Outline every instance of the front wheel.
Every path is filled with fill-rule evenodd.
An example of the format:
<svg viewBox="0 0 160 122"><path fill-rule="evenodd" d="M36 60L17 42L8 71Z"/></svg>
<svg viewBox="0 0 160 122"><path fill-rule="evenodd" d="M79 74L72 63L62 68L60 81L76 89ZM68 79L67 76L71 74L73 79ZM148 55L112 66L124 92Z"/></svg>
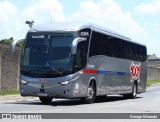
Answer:
<svg viewBox="0 0 160 122"><path fill-rule="evenodd" d="M83 103L90 104L94 102L96 93L96 87L94 83L95 82L91 82L88 88L88 96L83 98L81 98L81 100Z"/></svg>
<svg viewBox="0 0 160 122"><path fill-rule="evenodd" d="M51 97L39 97L40 101L45 104L50 104L51 103L53 98Z"/></svg>

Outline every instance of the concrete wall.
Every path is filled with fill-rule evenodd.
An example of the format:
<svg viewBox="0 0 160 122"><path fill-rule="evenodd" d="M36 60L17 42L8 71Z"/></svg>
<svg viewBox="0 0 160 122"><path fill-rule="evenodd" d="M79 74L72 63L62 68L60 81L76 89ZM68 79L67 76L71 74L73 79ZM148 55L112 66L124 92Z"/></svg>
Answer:
<svg viewBox="0 0 160 122"><path fill-rule="evenodd" d="M160 80L160 68L156 68L148 67L148 72L147 79L150 80Z"/></svg>
<svg viewBox="0 0 160 122"><path fill-rule="evenodd" d="M17 48L16 54L12 55L10 50L10 46L6 45L1 45L0 43L0 91L4 91L14 89L18 89L19 87L19 78L20 62L21 52L21 48ZM159 79L160 81L160 69L156 68L148 68L148 80L155 80Z"/></svg>
<svg viewBox="0 0 160 122"><path fill-rule="evenodd" d="M17 50L13 56L11 53L10 46L6 45L4 45L0 44L0 91L4 91L14 89L18 89L19 85L18 86L19 78L19 66L21 53L21 49L20 48L18 49Z"/></svg>

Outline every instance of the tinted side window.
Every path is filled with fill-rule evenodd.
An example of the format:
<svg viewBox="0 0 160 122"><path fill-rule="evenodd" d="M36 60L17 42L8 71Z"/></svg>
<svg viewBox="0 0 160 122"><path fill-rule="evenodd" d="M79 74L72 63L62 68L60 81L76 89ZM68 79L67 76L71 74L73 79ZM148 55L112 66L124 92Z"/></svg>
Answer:
<svg viewBox="0 0 160 122"><path fill-rule="evenodd" d="M123 41L119 40L121 39L116 38L106 35L96 32L93 32L92 35L90 46L90 51L89 55L90 57L96 55L104 55L112 57L120 58L124 58L123 51Z"/></svg>
<svg viewBox="0 0 160 122"><path fill-rule="evenodd" d="M108 36L105 36L105 40L104 38L105 42L104 40L105 51L105 55L108 56L112 57L113 55L113 50L112 52L113 48L113 38Z"/></svg>
<svg viewBox="0 0 160 122"><path fill-rule="evenodd" d="M90 56L100 55L104 55L105 50L104 49L103 39L103 35L99 33L95 32L93 32L92 35L91 39L90 48L89 56L92 57Z"/></svg>
<svg viewBox="0 0 160 122"><path fill-rule="evenodd" d="M147 56L146 51L146 47L142 46L138 46L137 52L138 54L137 53L139 61L146 61L146 57L147 59L146 54Z"/></svg>
<svg viewBox="0 0 160 122"><path fill-rule="evenodd" d="M146 47L136 44L135 44L131 42L124 41L123 44L124 42L123 46L124 44L123 49L124 47L124 58L130 60L141 61L142 62L146 60L146 54L147 56L146 51Z"/></svg>
<svg viewBox="0 0 160 122"><path fill-rule="evenodd" d="M90 46L90 50L89 54L90 58L91 56L100 55L104 55L117 58L132 60L138 61L142 61L142 62L146 60L146 47L130 42L120 39L103 34L97 32L93 32L92 35Z"/></svg>
<svg viewBox="0 0 160 122"><path fill-rule="evenodd" d="M143 49L142 53L143 57L142 61L146 61L147 59L147 51L146 47L143 47Z"/></svg>
<svg viewBox="0 0 160 122"><path fill-rule="evenodd" d="M117 38L113 38L112 41L113 41L112 45L112 49L113 53L112 56L116 58L123 58L122 52L123 54L122 50L123 52L122 47L122 41L121 40Z"/></svg>

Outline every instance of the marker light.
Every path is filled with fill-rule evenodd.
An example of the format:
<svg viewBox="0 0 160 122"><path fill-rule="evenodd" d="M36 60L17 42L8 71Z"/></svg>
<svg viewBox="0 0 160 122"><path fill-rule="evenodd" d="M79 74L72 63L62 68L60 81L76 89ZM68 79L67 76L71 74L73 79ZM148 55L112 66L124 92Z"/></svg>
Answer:
<svg viewBox="0 0 160 122"><path fill-rule="evenodd" d="M75 89L79 89L79 83L76 83L75 88Z"/></svg>

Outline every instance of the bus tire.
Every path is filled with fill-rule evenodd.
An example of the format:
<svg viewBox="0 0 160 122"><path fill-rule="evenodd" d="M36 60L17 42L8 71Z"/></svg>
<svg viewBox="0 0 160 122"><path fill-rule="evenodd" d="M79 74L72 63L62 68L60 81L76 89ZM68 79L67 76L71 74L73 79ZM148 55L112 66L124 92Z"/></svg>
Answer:
<svg viewBox="0 0 160 122"><path fill-rule="evenodd" d="M94 102L96 94L96 85L94 81L91 81L88 87L88 96L86 97L81 98L81 101L86 104L90 104Z"/></svg>
<svg viewBox="0 0 160 122"><path fill-rule="evenodd" d="M50 104L51 103L53 98L51 97L39 97L40 101L45 104Z"/></svg>
<svg viewBox="0 0 160 122"><path fill-rule="evenodd" d="M137 88L138 88L136 83L135 82L132 88L132 93L130 94L124 94L123 96L124 98L135 99L137 95Z"/></svg>

